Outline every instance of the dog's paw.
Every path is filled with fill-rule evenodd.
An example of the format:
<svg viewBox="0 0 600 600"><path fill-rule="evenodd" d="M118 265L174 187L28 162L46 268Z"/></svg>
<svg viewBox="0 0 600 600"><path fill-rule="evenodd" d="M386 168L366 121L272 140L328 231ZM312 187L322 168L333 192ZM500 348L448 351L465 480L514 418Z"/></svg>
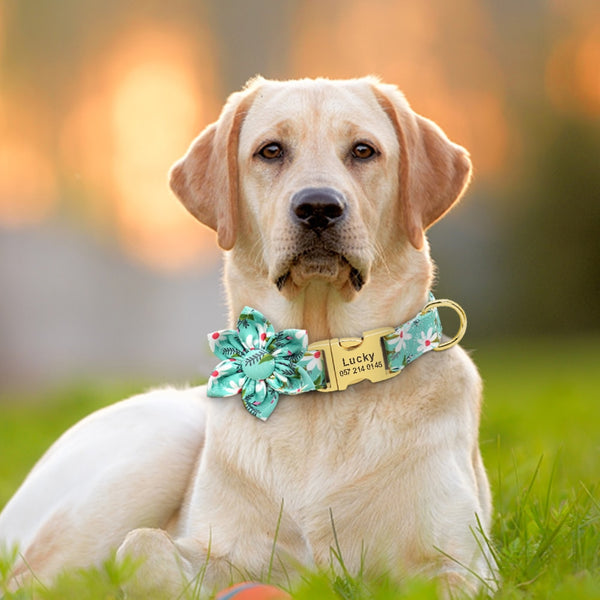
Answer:
<svg viewBox="0 0 600 600"><path fill-rule="evenodd" d="M137 567L133 576L123 587L126 597L132 600L154 598L176 598L181 597L187 585L185 561L179 554L173 541L167 533L160 529L142 528L131 531L126 537L117 552L117 561L133 560Z"/></svg>
<svg viewBox="0 0 600 600"><path fill-rule="evenodd" d="M463 574L455 571L447 571L437 576L439 591L440 600L466 600L475 596L478 591L475 585L468 580Z"/></svg>

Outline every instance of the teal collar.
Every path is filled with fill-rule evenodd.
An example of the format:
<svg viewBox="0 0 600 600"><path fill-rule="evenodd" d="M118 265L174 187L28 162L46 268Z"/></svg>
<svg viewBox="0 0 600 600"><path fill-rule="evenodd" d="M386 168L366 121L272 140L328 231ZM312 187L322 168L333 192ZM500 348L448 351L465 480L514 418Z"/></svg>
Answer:
<svg viewBox="0 0 600 600"><path fill-rule="evenodd" d="M271 323L257 310L245 306L239 317L236 330L219 330L208 335L211 350L221 361L212 372L208 382L208 397L226 397L240 394L248 412L265 421L276 407L280 393L294 395L315 390L325 392L340 391L362 380L379 382L396 376L409 364L427 352L444 350L458 343L462 338L466 329L466 315L458 304L450 300L437 300L430 294L430 300L415 317L395 328L389 327L367 331L359 338L334 338L309 344L306 330L288 329L276 332ZM442 328L438 312L439 307L450 307L458 313L460 320L459 332L450 340L442 343Z"/></svg>

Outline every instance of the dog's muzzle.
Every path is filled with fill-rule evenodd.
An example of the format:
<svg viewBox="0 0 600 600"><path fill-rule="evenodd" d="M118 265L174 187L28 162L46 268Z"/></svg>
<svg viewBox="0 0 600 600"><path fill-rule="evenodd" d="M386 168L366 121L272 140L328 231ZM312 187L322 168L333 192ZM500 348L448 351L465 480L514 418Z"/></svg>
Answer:
<svg viewBox="0 0 600 600"><path fill-rule="evenodd" d="M339 289L345 289L349 299L364 286L365 278L360 268L355 265L345 242L349 218L348 202L343 194L334 188L324 187L308 187L300 190L291 197L290 206L290 219L295 228L295 251L289 257L275 280L275 284L282 293L292 296L311 280L318 279L329 281Z"/></svg>

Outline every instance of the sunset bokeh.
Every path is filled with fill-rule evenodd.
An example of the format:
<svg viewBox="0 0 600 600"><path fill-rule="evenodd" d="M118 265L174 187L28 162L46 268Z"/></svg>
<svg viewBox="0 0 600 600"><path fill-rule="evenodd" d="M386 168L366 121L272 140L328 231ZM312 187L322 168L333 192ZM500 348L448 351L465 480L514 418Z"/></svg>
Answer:
<svg viewBox="0 0 600 600"><path fill-rule="evenodd" d="M496 41L491 16L477 0L459 0L450 4L441 0L415 3L378 0L370 2L350 1L343 4L325 2L332 14L323 19L323 3L313 0L305 2L299 12L298 35L293 47L292 67L297 73L315 76L325 73L332 77L345 78L372 72L386 81L397 83L406 94L414 109L438 122L451 137L471 150L479 173L492 177L504 169L511 127L506 115L506 78L493 49ZM321 40L326 40L328 51L324 52Z"/></svg>
<svg viewBox="0 0 600 600"><path fill-rule="evenodd" d="M201 255L212 255L213 238L193 222L167 191L165 181L169 165L182 154L193 137L216 116L226 94L219 68L219 31L214 28L204 9L188 15L180 8L166 21L124 9L117 26L91 33L96 42L84 44L81 54L63 56L70 74L66 80L63 65L57 69L56 88L68 82L68 91L53 89L51 55L44 61L42 48L32 48L31 70L23 59L12 65L12 30L24 16L14 5L5 4L0 13L0 35L4 73L0 108L0 224L15 227L51 218L71 195L84 205L76 209L88 226L114 228L125 251L159 269L181 267L194 262ZM511 87L525 76L542 85L529 87L531 98L590 119L600 116L600 10L591 2L572 3L556 1L539 10L543 25L531 33L544 39L530 39L531 48L521 64L514 62L516 54L528 52L519 23L510 31L502 20L500 4L462 0L449 4L443 0L415 3L384 0L339 2L308 0L293 5L287 76L350 77L372 73L399 84L417 111L436 120L454 139L471 150L478 180L503 179L517 156L524 133L511 111ZM541 72L513 73L514 69L534 69L539 54ZM38 80L36 69L48 71Z"/></svg>
<svg viewBox="0 0 600 600"><path fill-rule="evenodd" d="M204 127L216 119L225 98L257 73L279 79L315 76L342 78L372 74L399 86L415 110L439 123L452 140L468 148L474 164L474 180L460 207L432 229L430 238L439 273L437 284L440 293L469 297L470 335L482 337L507 330L535 336L549 327L571 331L568 313L582 311L593 330L600 329L600 9L597 0L560 0L520 4L489 0L424 1L296 0L238 2L234 0L174 0L168 3L124 3L98 0L28 3L11 0L0 4L0 282L7 282L0 314L0 378L28 372L48 358L47 372L54 376L62 339L65 373L71 356L82 356L96 344L82 333L89 321L79 297L84 290L91 314L99 314L98 331L110 323L125 340L147 335L148 322L139 311L139 330L127 329L136 322L128 305L152 312L152 323L165 323L157 345L165 348L161 360L170 360L192 320L200 331L224 303L218 299L190 315L176 303L183 297L196 307L194 294L205 287L220 298L218 283L220 256L213 231L199 224L168 190L167 171ZM72 338L50 334L64 314L72 315ZM110 313L96 287L116 299ZM31 354L49 336L50 350ZM178 295L172 286L188 286Z"/></svg>
<svg viewBox="0 0 600 600"><path fill-rule="evenodd" d="M213 95L216 77L212 64L205 64L199 74L189 36L184 35L185 31L159 27L155 24L124 31L105 55L96 58L89 67L91 73L83 76L79 95L61 133L60 148L66 172L76 173L98 205L92 207L92 211L113 222L125 250L158 268L176 268L190 262L202 251L211 253L210 239L198 234L198 226L167 192L167 168L186 148L194 134L213 116L218 100ZM194 43L205 56L210 54L210 33L196 36Z"/></svg>

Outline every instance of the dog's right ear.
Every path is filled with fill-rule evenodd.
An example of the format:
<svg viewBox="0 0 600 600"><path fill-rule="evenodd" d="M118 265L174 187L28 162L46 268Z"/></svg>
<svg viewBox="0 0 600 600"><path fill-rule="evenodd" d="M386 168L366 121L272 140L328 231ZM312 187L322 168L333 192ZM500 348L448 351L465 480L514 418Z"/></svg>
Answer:
<svg viewBox="0 0 600 600"><path fill-rule="evenodd" d="M191 145L187 153L172 166L169 175L170 187L186 208L201 222L217 232L219 246L227 251L235 244L237 229L238 197L238 143L240 131L244 118L251 105L257 88L256 83L243 91L232 94L225 105L218 120L204 129Z"/></svg>
<svg viewBox="0 0 600 600"><path fill-rule="evenodd" d="M433 122L417 114L412 110L399 90L394 86L371 82L378 102L390 119L396 132L400 148L399 174L400 190L400 203L404 227L409 240L418 251L424 247L424 232L445 214L460 198L468 185L471 175L471 162L468 152L460 146L451 142L440 128Z"/></svg>

